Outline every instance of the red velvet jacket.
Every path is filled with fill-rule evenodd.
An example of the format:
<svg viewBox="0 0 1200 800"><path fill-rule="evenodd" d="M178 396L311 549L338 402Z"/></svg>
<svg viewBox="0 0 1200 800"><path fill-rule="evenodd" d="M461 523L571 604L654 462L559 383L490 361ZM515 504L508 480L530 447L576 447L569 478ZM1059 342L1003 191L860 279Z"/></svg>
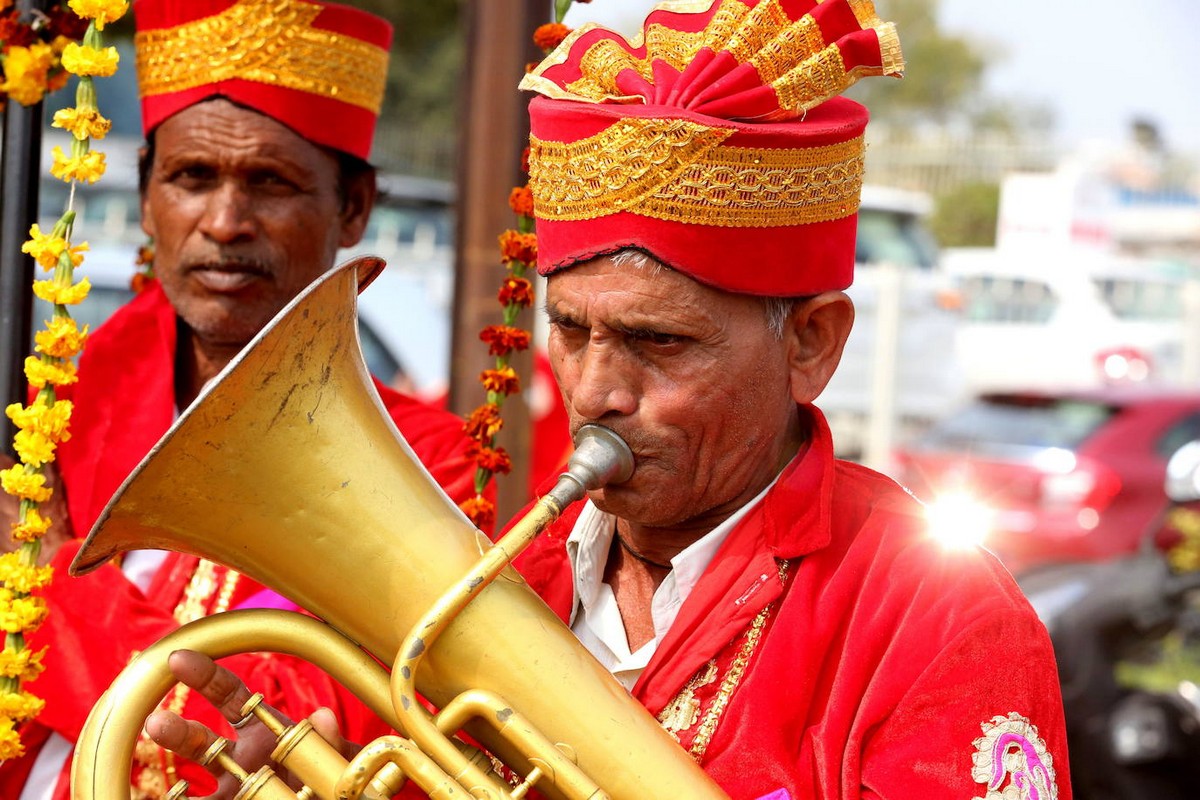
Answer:
<svg viewBox="0 0 1200 800"><path fill-rule="evenodd" d="M763 501L731 533L683 607L632 691L735 800L758 798L784 788L792 798L879 798L889 800L970 800L1012 786L1032 786L1040 791L1012 797L1068 800L1070 796L1065 733L1055 662L1047 633L1008 574L988 552L947 550L924 534L919 504L894 482L870 470L834 459L827 425L814 408L811 445L790 464ZM564 543L580 511L576 505L518 559L517 567L565 621L575 601Z"/></svg>
<svg viewBox="0 0 1200 800"><path fill-rule="evenodd" d="M24 732L28 755L0 766L0 797L17 799L39 748L52 730L74 743L92 706L134 654L179 626L179 621L238 606L263 590L262 586L236 573L178 554L169 555L144 594L111 563L82 578L70 578L66 571L78 547L78 540L63 547L53 560L55 579L45 593L51 610L47 621L30 639L31 648L48 647L45 672L29 689L46 700L45 710ZM59 459L76 536L85 537L110 497L172 423L175 413L173 374L177 317L157 284L124 307L91 337L80 364L80 381L69 395L75 403L71 439L60 448ZM224 662L279 709L297 719L324 705L337 711L349 739L365 742L387 731L382 723L324 673L292 657L256 654L235 657ZM398 428L437 481L458 502L473 495L474 462L469 457L460 419L375 383ZM148 797L159 797L176 777L189 779L196 789L212 785L206 773L146 743L140 748L134 784ZM203 700L177 690L165 704L226 733L230 729ZM67 798L68 777L62 773L55 798Z"/></svg>

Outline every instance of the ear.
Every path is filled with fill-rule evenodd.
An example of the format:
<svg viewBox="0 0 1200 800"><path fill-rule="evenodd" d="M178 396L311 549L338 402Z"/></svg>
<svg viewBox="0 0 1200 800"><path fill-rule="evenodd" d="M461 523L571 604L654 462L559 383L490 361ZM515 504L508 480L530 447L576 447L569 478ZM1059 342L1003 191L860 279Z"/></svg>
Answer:
<svg viewBox="0 0 1200 800"><path fill-rule="evenodd" d="M358 243L364 234L377 194L376 174L374 170L367 170L348 180L344 192L344 201L340 212L341 224L339 239L339 247L349 247Z"/></svg>
<svg viewBox="0 0 1200 800"><path fill-rule="evenodd" d="M853 322L855 313L853 303L845 293L833 290L799 301L789 315L784 332L787 348L792 399L799 404L810 403L823 391L839 362Z"/></svg>

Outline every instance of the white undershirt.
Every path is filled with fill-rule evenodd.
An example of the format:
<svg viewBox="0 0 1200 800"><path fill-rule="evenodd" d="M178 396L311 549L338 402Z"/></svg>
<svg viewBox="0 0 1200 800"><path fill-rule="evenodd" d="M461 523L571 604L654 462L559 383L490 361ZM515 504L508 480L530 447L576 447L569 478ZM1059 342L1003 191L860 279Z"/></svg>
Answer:
<svg viewBox="0 0 1200 800"><path fill-rule="evenodd" d="M616 517L601 511L588 500L568 537L566 547L572 570L575 598L570 623L572 631L580 641L627 690L631 690L662 639L675 620L679 610L710 564L721 545L736 525L765 495L775 481L718 526L671 559L672 569L653 594L651 609L654 637L632 653L614 593L603 577L616 526Z"/></svg>

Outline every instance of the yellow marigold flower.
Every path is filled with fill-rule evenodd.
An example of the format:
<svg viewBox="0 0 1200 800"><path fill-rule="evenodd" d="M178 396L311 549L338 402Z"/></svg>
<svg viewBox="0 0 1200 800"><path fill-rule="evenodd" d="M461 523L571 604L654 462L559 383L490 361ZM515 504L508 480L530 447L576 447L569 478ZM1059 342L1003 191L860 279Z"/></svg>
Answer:
<svg viewBox="0 0 1200 800"><path fill-rule="evenodd" d="M33 288L34 294L39 298L49 303L59 305L75 305L81 303L89 294L91 286L89 281L86 277L74 284L68 284L53 280L34 281Z"/></svg>
<svg viewBox="0 0 1200 800"><path fill-rule="evenodd" d="M6 760L12 758L19 758L25 754L25 749L16 730L14 720L0 718L0 759Z"/></svg>
<svg viewBox="0 0 1200 800"><path fill-rule="evenodd" d="M35 42L28 47L12 46L5 53L4 68L5 80L0 85L0 92L6 93L13 99L25 105L33 105L41 101L45 93L48 73L53 64L54 56L52 48L45 43Z"/></svg>
<svg viewBox="0 0 1200 800"><path fill-rule="evenodd" d="M103 30L106 25L120 19L128 9L128 3L124 0L69 0L69 6L80 17L95 20L96 30Z"/></svg>
<svg viewBox="0 0 1200 800"><path fill-rule="evenodd" d="M27 594L46 585L50 582L54 571L52 567L46 566L29 566L22 563L20 552L14 551L0 556L0 580L12 591Z"/></svg>
<svg viewBox="0 0 1200 800"><path fill-rule="evenodd" d="M65 182L82 181L91 184L99 180L106 171L105 153L97 151L89 151L78 157L67 156L59 145L52 149L53 161L51 168L51 175Z"/></svg>
<svg viewBox="0 0 1200 800"><path fill-rule="evenodd" d="M18 429L36 431L56 441L63 441L69 438L67 430L73 406L70 400L60 400L51 405L36 401L26 408L19 403L10 404L6 409L6 414Z"/></svg>
<svg viewBox="0 0 1200 800"><path fill-rule="evenodd" d="M22 252L32 256L40 265L49 270L55 269L59 257L67 248L69 243L63 238L49 234L43 234L38 224L33 224L30 229L30 239L22 245Z"/></svg>
<svg viewBox="0 0 1200 800"><path fill-rule="evenodd" d="M20 460L29 465L39 467L54 460L55 442L40 432L29 430L20 430L13 436L13 445Z"/></svg>
<svg viewBox="0 0 1200 800"><path fill-rule="evenodd" d="M27 472L24 466L18 464L6 470L0 470L0 485L6 493L32 502L41 503L48 501L53 494L53 490L45 486L46 478L43 474L32 472Z"/></svg>
<svg viewBox="0 0 1200 800"><path fill-rule="evenodd" d="M46 363L40 357L30 355L26 359L24 365L24 372L29 385L35 388L41 389L48 383L58 386L70 385L77 381L76 369L74 363L69 361L58 363Z"/></svg>
<svg viewBox="0 0 1200 800"><path fill-rule="evenodd" d="M0 600L0 629L8 633L20 633L35 629L43 620L47 612L47 608L44 599L34 596L11 596ZM3 701L0 701L0 714L4 714ZM4 594L11 595L11 591Z"/></svg>
<svg viewBox="0 0 1200 800"><path fill-rule="evenodd" d="M55 316L47 322L47 328L35 334L35 350L50 356L65 359L71 359L82 350L88 336L88 330L87 325L81 332L77 326L75 320L68 316Z"/></svg>
<svg viewBox="0 0 1200 800"><path fill-rule="evenodd" d="M34 541L41 538L52 524L51 518L42 515L37 509L32 508L25 511L25 518L21 521L13 524L11 530L12 539L23 542ZM5 580L6 585L13 590L28 593L28 590L21 588Z"/></svg>
<svg viewBox="0 0 1200 800"><path fill-rule="evenodd" d="M22 691L10 693L0 693L0 715L16 721L23 721L37 716L44 707L45 701L27 692Z"/></svg>
<svg viewBox="0 0 1200 800"><path fill-rule="evenodd" d="M41 663L45 652L45 648L35 651L26 649L18 650L7 648L0 652L0 677L17 678L23 681L33 681L45 668Z"/></svg>
<svg viewBox="0 0 1200 800"><path fill-rule="evenodd" d="M97 109L64 108L54 113L52 126L67 130L77 139L81 140L90 138L97 139L103 139L111 128L111 121L101 115Z"/></svg>
<svg viewBox="0 0 1200 800"><path fill-rule="evenodd" d="M108 77L116 73L119 60L119 55L115 47L95 48L73 42L62 51L62 67L71 73L79 76Z"/></svg>

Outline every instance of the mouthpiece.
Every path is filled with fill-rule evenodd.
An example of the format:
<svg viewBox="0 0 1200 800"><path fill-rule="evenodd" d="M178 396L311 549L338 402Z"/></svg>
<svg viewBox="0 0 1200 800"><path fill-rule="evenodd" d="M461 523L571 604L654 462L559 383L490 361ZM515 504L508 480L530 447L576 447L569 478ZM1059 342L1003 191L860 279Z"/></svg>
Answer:
<svg viewBox="0 0 1200 800"><path fill-rule="evenodd" d="M561 508L582 497L587 491L608 485L621 483L631 478L635 466L633 454L628 445L612 430L598 424L588 424L580 428L576 436L576 448L569 461L568 468L548 495L558 502Z"/></svg>

